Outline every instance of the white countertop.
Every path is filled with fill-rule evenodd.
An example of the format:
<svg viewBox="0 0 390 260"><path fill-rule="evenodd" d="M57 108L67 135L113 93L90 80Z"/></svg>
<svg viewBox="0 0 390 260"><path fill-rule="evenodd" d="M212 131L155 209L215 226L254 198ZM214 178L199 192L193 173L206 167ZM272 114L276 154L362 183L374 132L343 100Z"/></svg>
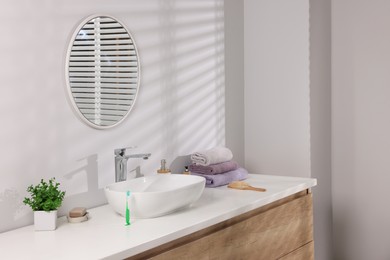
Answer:
<svg viewBox="0 0 390 260"><path fill-rule="evenodd" d="M74 224L67 223L64 217L59 219L58 228L54 231L35 231L32 225L0 234L0 259L7 259L103 259L122 259L139 253L192 233L288 196L316 185L316 179L250 174L250 177L245 181L254 186L267 188L267 192L260 192L230 189L225 186L217 188L206 188L200 199L189 208L169 215L152 219L133 219L130 226L125 226L125 219L117 214L107 205L87 210L91 218L86 222Z"/></svg>

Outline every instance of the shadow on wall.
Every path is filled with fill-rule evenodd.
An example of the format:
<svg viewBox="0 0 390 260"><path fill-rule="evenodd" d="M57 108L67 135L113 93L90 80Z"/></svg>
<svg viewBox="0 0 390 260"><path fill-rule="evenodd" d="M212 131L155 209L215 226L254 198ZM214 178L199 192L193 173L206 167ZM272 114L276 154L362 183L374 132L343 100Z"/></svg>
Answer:
<svg viewBox="0 0 390 260"><path fill-rule="evenodd" d="M20 225L20 226L29 224L28 219L33 215L29 207L24 205L22 201L23 201L24 197L15 189L7 189L0 194L0 210L1 214L0 231L3 230L5 231L9 229L9 226L7 226L7 223L14 223L14 225Z"/></svg>
<svg viewBox="0 0 390 260"><path fill-rule="evenodd" d="M2 57L9 71L0 77L6 87L0 107L1 118L4 118L0 140L4 154L0 167L1 184L0 189L0 232L33 223L31 210L21 204L27 186L43 178L55 177L67 194L58 214L63 215L75 206L93 207L106 203L102 187L114 181L114 168L113 149L120 147L136 145L144 152L152 152L152 157L146 162L130 161L129 169L135 169L134 174L154 174L159 167L161 158L165 158L173 172L180 173L188 163L188 154L225 143L224 36L224 0L184 0L117 1L91 4L89 0L80 5L80 1L72 0L55 4L40 0L26 8L16 8L19 4L9 1L9 5L19 11L5 12L0 10L5 20L15 22L15 28L5 31L16 42L2 41L0 50L7 50ZM72 30L78 21L94 12L111 14L125 23L135 38L140 56L141 68L141 86L137 101L129 117L118 127L105 131L97 131L86 126L76 119L67 103L64 88L64 59L57 58L64 55ZM30 39L29 47L16 45L26 38ZM33 71L20 78L20 71L31 71L33 67ZM20 64L14 61L25 59L32 62ZM38 98L30 98L35 95L38 88L41 94ZM20 157L27 158L20 164ZM23 120L14 121L24 115ZM33 12L35 19L29 19Z"/></svg>
<svg viewBox="0 0 390 260"><path fill-rule="evenodd" d="M141 170L139 165L129 172L130 177L138 177L156 172L162 158L166 158L172 173L182 173L185 166L190 164L189 153L225 143L224 61L224 8L222 0L213 0L202 3L195 1L158 0L157 9L153 11L139 10L138 14L149 15L158 18L158 26L144 26L138 30L132 31L137 42L141 58L142 74L139 102L127 122L135 126L141 126L129 131L129 127L120 127L114 130L118 136L127 136L131 131L131 139L138 140L134 143L129 143L118 145L139 145L140 149L152 152L152 156ZM102 170L98 165L98 155L94 154L80 160L85 162L72 171L64 175L68 193L63 205L64 209L85 205L91 205L90 198L98 198L99 204L106 201L103 190L99 188L99 176ZM112 143L112 136L107 136L106 143ZM129 27L133 29L130 22ZM111 156L109 160L114 161ZM113 172L108 170L103 172Z"/></svg>
<svg viewBox="0 0 390 260"><path fill-rule="evenodd" d="M64 178L60 183L60 189L66 191L66 196L63 202L62 206L59 210L59 215L67 215L67 209L79 206L89 205L91 196L100 200L98 201L106 201L102 190L98 186L98 178L97 174L98 170L98 166L97 162L98 156L94 154L85 158L78 160L82 165L78 168L71 171L63 176ZM23 204L24 197L15 189L6 189L4 192L0 193L0 209L1 215L0 230L6 231L10 228L1 225L12 222L15 226L20 225L25 225L30 224L29 218L30 220L34 214L29 207ZM83 187L84 183L87 186Z"/></svg>
<svg viewBox="0 0 390 260"><path fill-rule="evenodd" d="M64 209L69 209L75 207L82 207L86 205L90 205L90 208L97 205L91 205L91 197L98 199L100 205L102 201L106 201L103 191L103 189L99 189L98 180L98 154L94 154L79 160L78 161L81 165L77 168L65 174L62 184L62 189L66 190L66 196L64 200L61 208L59 211L59 215L66 215L67 211Z"/></svg>
<svg viewBox="0 0 390 260"><path fill-rule="evenodd" d="M146 169L146 172L155 172L161 158L165 158L169 161L175 160L176 156L188 154L198 149L204 149L225 143L224 102L224 36L223 1L193 1L159 0L156 12L146 12L146 19L150 15L158 19L158 27L145 25L134 33L137 40L141 58L142 68L142 85L140 91L140 97L134 111L142 108L142 113L131 115L132 125L142 125L142 129L132 132L133 139L142 140L142 143L134 143L147 151L151 151L153 155L149 162L155 163L152 169ZM126 135L126 129L122 127L121 132Z"/></svg>
<svg viewBox="0 0 390 260"><path fill-rule="evenodd" d="M110 130L111 134L102 134L98 141L94 138L84 138L76 129L68 134L72 140L79 140L83 145L105 147L112 150L119 147L137 145L144 151L152 152L152 156L142 170L147 174L156 172L163 157L170 163L177 157L225 143L224 36L224 11L223 0L195 1L159 0L151 1L146 4L135 1L130 4L120 12L111 12L127 24L135 39L140 54L141 70L141 86L137 101L130 116L120 127ZM108 178L99 174L99 183L106 183ZM104 162L112 159L100 157L99 171ZM106 168L106 172L111 170Z"/></svg>
<svg viewBox="0 0 390 260"><path fill-rule="evenodd" d="M172 173L181 173L184 171L184 167L187 166L189 166L191 163L190 155L183 155L185 156L181 156L175 157L177 158L173 160L169 167Z"/></svg>

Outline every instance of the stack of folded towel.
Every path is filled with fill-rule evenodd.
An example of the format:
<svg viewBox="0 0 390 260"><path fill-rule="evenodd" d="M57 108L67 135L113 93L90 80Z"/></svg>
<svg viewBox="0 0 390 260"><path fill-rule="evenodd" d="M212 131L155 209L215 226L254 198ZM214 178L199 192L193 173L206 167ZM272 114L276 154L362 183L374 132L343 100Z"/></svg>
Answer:
<svg viewBox="0 0 390 260"><path fill-rule="evenodd" d="M235 181L242 180L247 178L248 173L245 169L240 167L236 162L232 161L233 155L230 149L223 147L216 147L209 150L204 151L195 153L191 155L191 159L192 163L189 167L189 170L195 175L201 176L205 178L207 187L216 187L229 184L230 182Z"/></svg>

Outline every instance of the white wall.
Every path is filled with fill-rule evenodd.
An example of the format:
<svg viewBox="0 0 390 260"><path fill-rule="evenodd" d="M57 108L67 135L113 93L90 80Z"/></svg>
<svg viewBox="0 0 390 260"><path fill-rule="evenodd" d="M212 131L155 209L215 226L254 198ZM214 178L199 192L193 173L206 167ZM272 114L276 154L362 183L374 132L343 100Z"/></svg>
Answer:
<svg viewBox="0 0 390 260"><path fill-rule="evenodd" d="M258 173L310 177L310 172L309 78L309 0L303 0L291 1L287 0L245 0L244 18L245 75L245 164L249 171Z"/></svg>
<svg viewBox="0 0 390 260"><path fill-rule="evenodd" d="M315 260L325 260L334 259L332 245L332 212L331 161L331 0L310 0L310 136L311 158L311 177L317 178L318 185L312 189L313 194L314 214L314 226Z"/></svg>
<svg viewBox="0 0 390 260"><path fill-rule="evenodd" d="M245 0L245 151L246 167L253 172L269 174L312 177L318 179L318 186L313 189L314 207L314 224L315 258L319 260L332 259L331 159L331 8L330 1L317 0L299 1Z"/></svg>
<svg viewBox="0 0 390 260"><path fill-rule="evenodd" d="M101 188L114 181L114 149L122 146L139 145L139 151L152 153L152 158L147 161L135 160L129 162L130 170L140 164L145 174L151 174L157 169L161 158L166 158L170 164L177 156L185 156L197 150L225 143L224 57L224 9L222 0L197 1L193 0L178 1L140 0L131 1L123 0L106 1L76 0L47 1L3 0L0 9L0 28L3 36L0 45L1 68L0 73L1 90L0 101L1 130L0 137L0 232L32 223L32 211L21 203L28 185L36 183L42 178L56 177L67 192L61 214L76 206L91 207L105 203L105 199ZM132 33L139 49L142 68L142 82L137 102L131 114L122 125L111 130L99 131L84 125L74 114L66 98L64 72L66 49L74 29L82 19L94 13L110 14L124 22ZM173 164L180 171L184 162L178 158Z"/></svg>
<svg viewBox="0 0 390 260"><path fill-rule="evenodd" d="M225 109L226 117L226 146L230 148L234 154L234 160L240 164L245 166L245 159L244 116L244 63L244 0L225 0L224 5L225 11L224 15L225 19L225 71L225 88L226 86L225 95L226 105Z"/></svg>
<svg viewBox="0 0 390 260"><path fill-rule="evenodd" d="M390 223L390 209L387 204L390 197L389 185L390 181L390 122L389 118L390 104L390 32L389 28L390 20L390 2L380 0L366 1L344 0L332 1L332 139L332 172L334 243L336 250L336 259L346 260L351 259L355 260L376 259L381 260L390 259L389 241Z"/></svg>

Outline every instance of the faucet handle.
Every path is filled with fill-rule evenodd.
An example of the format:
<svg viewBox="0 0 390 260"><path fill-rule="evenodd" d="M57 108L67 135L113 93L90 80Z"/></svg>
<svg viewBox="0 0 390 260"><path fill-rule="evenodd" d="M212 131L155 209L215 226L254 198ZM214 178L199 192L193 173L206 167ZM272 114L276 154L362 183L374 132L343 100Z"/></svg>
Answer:
<svg viewBox="0 0 390 260"><path fill-rule="evenodd" d="M114 150L114 154L116 155L120 155L121 156L125 155L126 150L134 149L138 147L136 146L132 146L130 147L118 148Z"/></svg>

